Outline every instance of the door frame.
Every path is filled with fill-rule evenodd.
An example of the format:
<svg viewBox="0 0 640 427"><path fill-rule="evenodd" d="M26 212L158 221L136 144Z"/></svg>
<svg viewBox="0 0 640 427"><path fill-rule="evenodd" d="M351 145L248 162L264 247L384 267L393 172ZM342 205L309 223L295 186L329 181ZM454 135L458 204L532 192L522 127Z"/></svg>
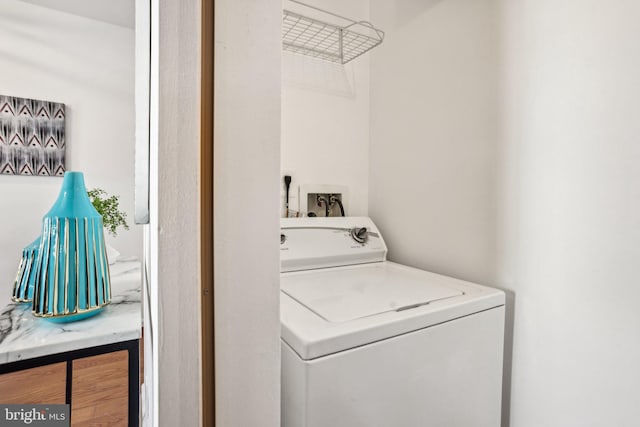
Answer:
<svg viewBox="0 0 640 427"><path fill-rule="evenodd" d="M214 94L213 90L214 64L214 0L202 0L201 41L201 188L201 222L200 226L201 234L201 288L202 346L201 368L202 376L202 425L206 427L215 427L215 354L214 331L214 297L213 286L214 268L213 261L214 257L213 240L214 235L213 224L213 211L214 207L213 188L214 175L213 170L213 122Z"/></svg>

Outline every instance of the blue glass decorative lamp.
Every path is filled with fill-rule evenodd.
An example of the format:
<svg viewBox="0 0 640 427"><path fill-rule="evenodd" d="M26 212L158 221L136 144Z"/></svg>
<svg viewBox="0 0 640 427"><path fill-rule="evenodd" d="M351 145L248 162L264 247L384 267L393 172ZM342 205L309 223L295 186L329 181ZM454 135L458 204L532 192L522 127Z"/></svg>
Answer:
<svg viewBox="0 0 640 427"><path fill-rule="evenodd" d="M40 242L40 236L37 239L23 249L22 256L14 284L12 299L15 302L31 302L33 298L35 281L37 276L36 272L36 260Z"/></svg>
<svg viewBox="0 0 640 427"><path fill-rule="evenodd" d="M83 174L79 172L65 172L61 191L54 205L44 217L41 237L36 266L38 277L36 281L33 302L33 312L35 316L63 322L79 320L98 314L111 300L109 267L106 252L102 217L94 208L87 194Z"/></svg>

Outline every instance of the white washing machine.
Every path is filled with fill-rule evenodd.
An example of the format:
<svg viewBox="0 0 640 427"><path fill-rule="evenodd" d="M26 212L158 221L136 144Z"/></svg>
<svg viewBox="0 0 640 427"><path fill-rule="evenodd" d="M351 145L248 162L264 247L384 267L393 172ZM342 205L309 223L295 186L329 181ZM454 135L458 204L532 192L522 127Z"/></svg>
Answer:
<svg viewBox="0 0 640 427"><path fill-rule="evenodd" d="M370 218L334 218L281 219L282 427L499 427L501 418L501 396L505 297L502 291L386 261L387 248L380 233Z"/></svg>

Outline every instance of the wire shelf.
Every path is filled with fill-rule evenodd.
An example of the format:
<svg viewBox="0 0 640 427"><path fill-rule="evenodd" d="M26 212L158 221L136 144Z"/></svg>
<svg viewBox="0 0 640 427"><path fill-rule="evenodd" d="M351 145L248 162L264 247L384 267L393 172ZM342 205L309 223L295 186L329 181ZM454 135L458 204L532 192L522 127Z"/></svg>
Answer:
<svg viewBox="0 0 640 427"><path fill-rule="evenodd" d="M374 27L371 23L364 21L355 21L300 2L294 2L350 22L344 26L333 24L288 10L283 10L283 20L282 33L284 50L338 63L345 64L381 44L384 38L384 32Z"/></svg>

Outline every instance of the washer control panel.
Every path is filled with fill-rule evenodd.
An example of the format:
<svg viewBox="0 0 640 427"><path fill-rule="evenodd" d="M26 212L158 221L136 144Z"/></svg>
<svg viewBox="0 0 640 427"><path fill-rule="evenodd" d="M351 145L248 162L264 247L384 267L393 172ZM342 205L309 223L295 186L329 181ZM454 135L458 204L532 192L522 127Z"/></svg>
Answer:
<svg viewBox="0 0 640 427"><path fill-rule="evenodd" d="M371 220L365 217L337 217L321 218L281 218L280 252L281 256L281 271L295 271L385 261L387 249L381 235Z"/></svg>

